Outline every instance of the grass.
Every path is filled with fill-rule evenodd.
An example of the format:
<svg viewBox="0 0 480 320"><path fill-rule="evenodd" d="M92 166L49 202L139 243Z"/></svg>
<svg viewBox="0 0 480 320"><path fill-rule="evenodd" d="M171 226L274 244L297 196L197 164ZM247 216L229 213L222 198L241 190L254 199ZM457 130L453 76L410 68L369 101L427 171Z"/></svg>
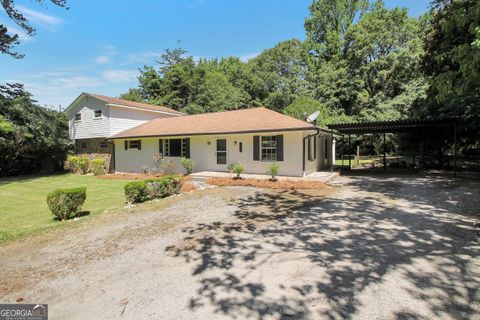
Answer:
<svg viewBox="0 0 480 320"><path fill-rule="evenodd" d="M59 175L23 177L0 179L0 243L30 235L41 233L48 229L59 227L68 223L55 221L46 204L47 193L58 188L78 187L83 186L87 188L87 199L81 211L88 211L91 217L103 212L121 208L125 205L124 187L126 180L101 179L91 176L85 176L69 174L59 174Z"/></svg>
<svg viewBox="0 0 480 320"><path fill-rule="evenodd" d="M218 178L211 178L207 179L206 183L208 184L220 186L247 186L260 188L273 189L329 189L330 187L324 183L319 181L293 180L279 180L274 182L266 179L236 179L220 177Z"/></svg>

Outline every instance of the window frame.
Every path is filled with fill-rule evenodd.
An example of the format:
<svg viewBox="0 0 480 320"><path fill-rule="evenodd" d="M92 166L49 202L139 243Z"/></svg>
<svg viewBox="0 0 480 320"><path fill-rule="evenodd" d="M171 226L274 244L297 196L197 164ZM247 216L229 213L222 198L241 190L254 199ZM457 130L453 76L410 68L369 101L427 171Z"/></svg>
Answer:
<svg viewBox="0 0 480 320"><path fill-rule="evenodd" d="M277 137L274 135L270 136L260 136L260 161L265 162L276 162L277 160L277 147L278 149L277 141ZM274 145L267 146L269 145L265 145L264 140L268 143L272 143Z"/></svg>
<svg viewBox="0 0 480 320"><path fill-rule="evenodd" d="M77 112L79 113L75 113L74 117L74 121L78 122L82 120L82 116L81 112ZM77 118L78 115L78 120Z"/></svg>
<svg viewBox="0 0 480 320"><path fill-rule="evenodd" d="M94 119L99 119L103 118L103 113L102 109L97 109L95 110L94 111ZM100 116L97 116L97 112L100 112Z"/></svg>
<svg viewBox="0 0 480 320"><path fill-rule="evenodd" d="M141 150L141 140L139 139L135 140L127 140L128 142L128 148L127 148L128 150L132 149ZM136 144L136 146L132 146L132 144Z"/></svg>
<svg viewBox="0 0 480 320"><path fill-rule="evenodd" d="M162 139L163 148L163 156L166 157L179 158L188 156L187 155L187 142L186 142L188 138L170 138L168 139ZM172 152L171 145L171 140L180 140L180 155L171 155L171 150Z"/></svg>

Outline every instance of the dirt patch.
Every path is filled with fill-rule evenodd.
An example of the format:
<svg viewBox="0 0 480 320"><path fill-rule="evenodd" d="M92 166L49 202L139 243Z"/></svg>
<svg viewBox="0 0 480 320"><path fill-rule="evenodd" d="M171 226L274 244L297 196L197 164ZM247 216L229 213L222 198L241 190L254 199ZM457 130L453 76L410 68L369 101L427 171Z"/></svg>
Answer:
<svg viewBox="0 0 480 320"><path fill-rule="evenodd" d="M331 187L326 184L322 182L316 181L294 180L284 180L272 181L264 179L235 179L229 178L217 177L207 179L206 183L209 184L219 186L244 186L261 188L268 189L287 189L292 190L299 189L330 189Z"/></svg>
<svg viewBox="0 0 480 320"><path fill-rule="evenodd" d="M181 194L182 193L194 191L198 189L194 184L187 180L186 182L185 180L180 189Z"/></svg>

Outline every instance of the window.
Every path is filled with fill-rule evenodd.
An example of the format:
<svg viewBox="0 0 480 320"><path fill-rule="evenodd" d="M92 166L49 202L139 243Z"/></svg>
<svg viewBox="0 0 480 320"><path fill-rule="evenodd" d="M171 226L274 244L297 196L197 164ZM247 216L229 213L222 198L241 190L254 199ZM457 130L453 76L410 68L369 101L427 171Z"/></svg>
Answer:
<svg viewBox="0 0 480 320"><path fill-rule="evenodd" d="M100 148L104 149L108 148L108 144L106 140L102 140L100 143Z"/></svg>
<svg viewBox="0 0 480 320"><path fill-rule="evenodd" d="M189 157L189 139L165 139L163 142L163 147L164 155L168 157Z"/></svg>
<svg viewBox="0 0 480 320"><path fill-rule="evenodd" d="M239 152L242 153L243 151L243 146L242 142L239 142Z"/></svg>
<svg viewBox="0 0 480 320"><path fill-rule="evenodd" d="M81 119L81 113L76 113L75 116L75 121L80 121Z"/></svg>
<svg viewBox="0 0 480 320"><path fill-rule="evenodd" d="M94 113L94 117L97 118L101 118L102 116L102 110L95 110Z"/></svg>
<svg viewBox="0 0 480 320"><path fill-rule="evenodd" d="M276 136L262 136L261 139L261 160L264 161L276 161L277 159L277 147Z"/></svg>
<svg viewBox="0 0 480 320"><path fill-rule="evenodd" d="M141 140L127 140L125 144L126 150L129 149L134 149L141 150Z"/></svg>

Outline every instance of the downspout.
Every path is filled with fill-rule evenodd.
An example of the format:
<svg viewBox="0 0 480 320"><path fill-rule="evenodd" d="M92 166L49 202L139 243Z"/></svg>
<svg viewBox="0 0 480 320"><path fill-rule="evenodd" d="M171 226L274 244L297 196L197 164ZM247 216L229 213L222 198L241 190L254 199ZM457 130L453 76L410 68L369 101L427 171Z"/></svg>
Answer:
<svg viewBox="0 0 480 320"><path fill-rule="evenodd" d="M316 136L318 136L320 133L321 129L317 127L315 127L316 133L309 135L305 136L303 139L303 162L302 171L304 175L305 173L305 165L306 161L305 156L305 145L306 139Z"/></svg>

